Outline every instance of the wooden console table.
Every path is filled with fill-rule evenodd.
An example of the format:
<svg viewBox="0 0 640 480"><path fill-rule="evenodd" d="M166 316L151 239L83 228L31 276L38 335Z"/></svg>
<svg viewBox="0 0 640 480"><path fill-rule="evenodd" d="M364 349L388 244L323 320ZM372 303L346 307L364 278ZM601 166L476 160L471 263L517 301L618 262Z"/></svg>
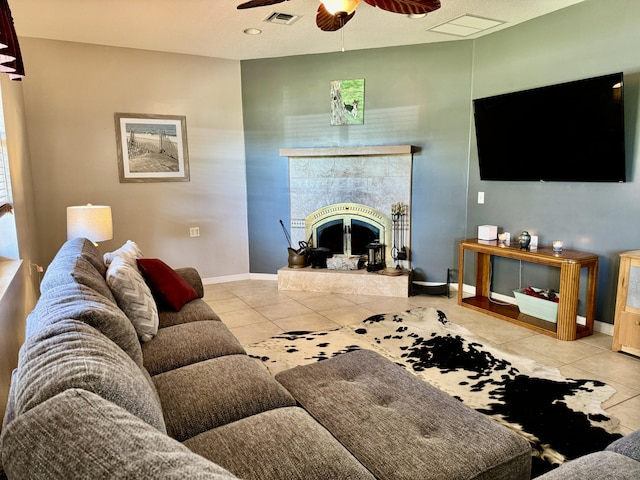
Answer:
<svg viewBox="0 0 640 480"><path fill-rule="evenodd" d="M598 266L598 258L595 254L566 249L556 254L551 247L540 246L535 250L521 250L518 245L499 245L498 241L480 241L476 239L469 239L460 241L459 261L458 304L563 340L574 340L593 334ZM491 260L492 255L560 268L560 285L557 324L521 313L516 305L506 305L489 300ZM464 262L465 251L476 252L476 294L472 297L463 298ZM580 276L581 268L588 268L588 278L586 308L586 326L578 325L576 321L577 317Z"/></svg>

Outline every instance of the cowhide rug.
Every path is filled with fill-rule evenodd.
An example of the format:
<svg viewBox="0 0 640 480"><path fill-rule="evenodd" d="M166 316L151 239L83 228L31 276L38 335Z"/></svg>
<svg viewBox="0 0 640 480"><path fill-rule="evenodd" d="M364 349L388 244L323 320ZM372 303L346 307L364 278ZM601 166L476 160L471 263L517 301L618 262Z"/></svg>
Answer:
<svg viewBox="0 0 640 480"><path fill-rule="evenodd" d="M529 359L505 352L476 337L466 329L447 320L443 312L429 308L417 308L412 310L394 314L375 315L358 324L320 332L288 332L245 348L250 355L261 360L272 373L296 366L326 359L352 350L369 349L376 351L480 412L491 417L524 436L532 444L534 477L568 460L602 448L621 436L616 430L619 423L601 408L601 403L616 392L613 388L599 381L566 379L554 368L543 366Z"/></svg>

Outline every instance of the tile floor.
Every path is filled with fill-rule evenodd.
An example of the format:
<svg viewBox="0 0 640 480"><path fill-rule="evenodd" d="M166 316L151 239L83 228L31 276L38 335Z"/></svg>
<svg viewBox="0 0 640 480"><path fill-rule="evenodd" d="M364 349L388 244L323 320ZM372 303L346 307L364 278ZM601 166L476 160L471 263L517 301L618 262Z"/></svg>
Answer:
<svg viewBox="0 0 640 480"><path fill-rule="evenodd" d="M277 281L263 280L246 280L205 285L205 299L242 343L246 345L264 340L278 333L294 330L320 330L334 328L361 321L373 314L395 312L418 306L434 307L443 311L449 320L464 326L475 334L504 349L557 368L567 377L601 380L613 386L618 392L602 406L612 415L620 420L623 434L640 429L640 358L610 351L612 337L601 333L573 342L564 342L457 305L457 293L453 290L451 298L423 295L406 298L286 291L278 291Z"/></svg>

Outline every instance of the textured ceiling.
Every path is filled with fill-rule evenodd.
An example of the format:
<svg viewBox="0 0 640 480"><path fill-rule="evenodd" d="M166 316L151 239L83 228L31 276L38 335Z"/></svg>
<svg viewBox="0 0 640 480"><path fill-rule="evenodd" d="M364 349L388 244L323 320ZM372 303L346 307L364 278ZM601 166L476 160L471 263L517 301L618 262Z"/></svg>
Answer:
<svg viewBox="0 0 640 480"><path fill-rule="evenodd" d="M357 8L355 17L341 30L336 32L322 32L314 25L318 0L289 0L276 5L245 10L236 10L237 2L232 0L9 0L18 36L41 38L242 60L340 51L343 45L346 50L354 50L457 40L463 38L447 34L431 32L427 30L465 14L469 14L504 22L499 26L465 38L476 38L581 2L584 0L441 0L442 8L421 19L412 19L375 8L363 2ZM274 11L302 17L290 25L266 23L262 20ZM242 32L248 28L262 29L262 35L250 36Z"/></svg>

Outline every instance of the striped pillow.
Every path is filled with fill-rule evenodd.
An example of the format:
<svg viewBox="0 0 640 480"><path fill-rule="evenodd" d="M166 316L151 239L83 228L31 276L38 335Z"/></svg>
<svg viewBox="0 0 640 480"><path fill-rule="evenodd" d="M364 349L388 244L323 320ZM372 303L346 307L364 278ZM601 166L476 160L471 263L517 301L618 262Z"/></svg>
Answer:
<svg viewBox="0 0 640 480"><path fill-rule="evenodd" d="M150 289L135 264L128 263L126 259L116 256L110 262L106 275L106 280L119 306L132 323L141 341L145 342L150 340L156 335L159 323L158 310Z"/></svg>

